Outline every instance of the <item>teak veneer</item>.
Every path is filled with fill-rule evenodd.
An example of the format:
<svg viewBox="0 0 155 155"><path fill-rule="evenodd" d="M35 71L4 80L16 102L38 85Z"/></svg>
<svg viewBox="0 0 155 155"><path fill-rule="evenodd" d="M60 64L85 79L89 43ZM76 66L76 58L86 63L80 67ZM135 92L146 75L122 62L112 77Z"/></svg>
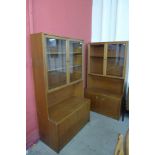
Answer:
<svg viewBox="0 0 155 155"><path fill-rule="evenodd" d="M119 42L104 42L90 43L88 46L88 64L87 83L87 87L85 90L85 97L89 98L91 101L91 110L110 117L117 119L119 119L121 114L121 105L123 96L124 88L124 84L126 72L126 60L128 48L128 42L126 41L121 41Z"/></svg>
<svg viewBox="0 0 155 155"><path fill-rule="evenodd" d="M39 127L40 139L44 142L50 147L58 153L70 139L89 121L90 115L90 100L84 98L83 77L83 42L82 40L67 38L69 37L61 37L47 34L43 33L31 34L32 59L33 61L33 68L35 87L36 105L37 109L38 121Z"/></svg>

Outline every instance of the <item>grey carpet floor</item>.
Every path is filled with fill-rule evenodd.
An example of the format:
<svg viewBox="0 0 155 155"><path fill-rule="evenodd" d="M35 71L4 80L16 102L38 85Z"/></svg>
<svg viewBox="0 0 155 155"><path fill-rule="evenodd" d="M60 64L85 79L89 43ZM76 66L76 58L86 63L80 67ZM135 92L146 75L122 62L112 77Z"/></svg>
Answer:
<svg viewBox="0 0 155 155"><path fill-rule="evenodd" d="M118 134L121 133L125 136L127 130L129 126L129 121L128 116L126 116L124 121L119 120L119 121L113 119L96 113L91 111L90 116L90 122L88 122L72 140L60 151L59 155L114 155L114 150L117 140ZM32 146L27 152L28 155L58 155L58 154L51 149L41 141L38 141L38 143Z"/></svg>

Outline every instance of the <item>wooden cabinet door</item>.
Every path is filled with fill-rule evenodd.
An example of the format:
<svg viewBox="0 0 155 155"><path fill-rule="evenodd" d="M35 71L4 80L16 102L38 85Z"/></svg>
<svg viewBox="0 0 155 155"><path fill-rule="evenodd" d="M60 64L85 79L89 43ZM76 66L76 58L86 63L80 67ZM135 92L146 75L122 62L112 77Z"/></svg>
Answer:
<svg viewBox="0 0 155 155"><path fill-rule="evenodd" d="M105 115L110 116L117 119L120 117L120 112L121 100L119 98L115 98L108 96L100 96L97 102L98 110L99 112Z"/></svg>
<svg viewBox="0 0 155 155"><path fill-rule="evenodd" d="M117 119L120 117L121 100L121 98L114 98L109 96L99 95L92 95L88 98L91 99L91 110L102 114L105 115L110 116Z"/></svg>

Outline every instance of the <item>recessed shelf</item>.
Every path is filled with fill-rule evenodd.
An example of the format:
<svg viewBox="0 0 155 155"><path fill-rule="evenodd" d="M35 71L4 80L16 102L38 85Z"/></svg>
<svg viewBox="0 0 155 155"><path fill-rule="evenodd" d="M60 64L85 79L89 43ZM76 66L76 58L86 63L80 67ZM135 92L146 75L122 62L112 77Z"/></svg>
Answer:
<svg viewBox="0 0 155 155"><path fill-rule="evenodd" d="M72 65L74 66L70 66L70 68L78 67L82 67L82 65Z"/></svg>
<svg viewBox="0 0 155 155"><path fill-rule="evenodd" d="M58 68L49 70L47 71L49 72L61 70L64 70L65 72L66 68ZM81 67L83 66L81 65L72 65L74 66L70 66L70 68Z"/></svg>
<svg viewBox="0 0 155 155"><path fill-rule="evenodd" d="M89 56L92 58L94 57L95 58L104 58L104 56L92 55Z"/></svg>
<svg viewBox="0 0 155 155"><path fill-rule="evenodd" d="M89 73L87 74L89 75L96 76L107 77L119 79L124 79L124 77L120 77L111 75L106 75L106 76L102 74Z"/></svg>
<svg viewBox="0 0 155 155"><path fill-rule="evenodd" d="M49 72L61 70L64 70L65 72L66 68L58 68L49 70L47 71Z"/></svg>
<svg viewBox="0 0 155 155"><path fill-rule="evenodd" d="M66 54L66 52L51 52L53 53L48 52L45 54L53 55ZM74 52L69 54L81 54L82 56L82 53L80 52Z"/></svg>
<svg viewBox="0 0 155 155"><path fill-rule="evenodd" d="M81 54L82 56L82 53L80 52L73 52L69 54Z"/></svg>
<svg viewBox="0 0 155 155"><path fill-rule="evenodd" d="M100 76L105 76L102 74L90 73L89 74L89 75Z"/></svg>
<svg viewBox="0 0 155 155"><path fill-rule="evenodd" d="M51 52L53 53L47 52L47 54L52 55L57 55L62 54L66 54L66 52Z"/></svg>
<svg viewBox="0 0 155 155"><path fill-rule="evenodd" d="M107 58L114 59L124 59L124 57L117 56L119 57L113 56L107 56Z"/></svg>

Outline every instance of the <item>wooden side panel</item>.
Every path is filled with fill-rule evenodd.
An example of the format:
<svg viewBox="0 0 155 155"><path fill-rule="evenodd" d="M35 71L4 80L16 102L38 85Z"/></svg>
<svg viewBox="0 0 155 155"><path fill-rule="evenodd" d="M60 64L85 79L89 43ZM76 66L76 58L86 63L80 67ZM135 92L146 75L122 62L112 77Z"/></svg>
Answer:
<svg viewBox="0 0 155 155"><path fill-rule="evenodd" d="M122 94L123 92L124 80L122 79L113 79L115 78L102 77L98 76L88 75L87 83L87 87L90 88L103 88L107 90L112 91L114 93L118 94Z"/></svg>
<svg viewBox="0 0 155 155"><path fill-rule="evenodd" d="M83 82L84 81L80 82L74 85L74 96L83 97L84 97L84 89Z"/></svg>
<svg viewBox="0 0 155 155"><path fill-rule="evenodd" d="M89 111L90 103L87 103L83 104L83 106L80 106L82 107L76 110L68 117L61 123L58 125L59 139L60 141L59 145L59 149L60 149L68 142L69 142L70 139L73 138L74 135L78 133L77 132L89 121Z"/></svg>
<svg viewBox="0 0 155 155"><path fill-rule="evenodd" d="M56 151L57 152L59 152L59 141L57 128L57 124L55 122L49 121L49 126L50 134L49 135L50 143L46 145L50 145L48 146L50 147Z"/></svg>
<svg viewBox="0 0 155 155"><path fill-rule="evenodd" d="M31 35L31 43L32 53L33 67L33 71L35 87L35 91L37 108L38 119L40 136L43 141L47 143L49 143L49 135L48 137L49 132L48 119L48 114L46 98L46 81L44 73L44 57L42 39L42 35L40 34L35 34Z"/></svg>

